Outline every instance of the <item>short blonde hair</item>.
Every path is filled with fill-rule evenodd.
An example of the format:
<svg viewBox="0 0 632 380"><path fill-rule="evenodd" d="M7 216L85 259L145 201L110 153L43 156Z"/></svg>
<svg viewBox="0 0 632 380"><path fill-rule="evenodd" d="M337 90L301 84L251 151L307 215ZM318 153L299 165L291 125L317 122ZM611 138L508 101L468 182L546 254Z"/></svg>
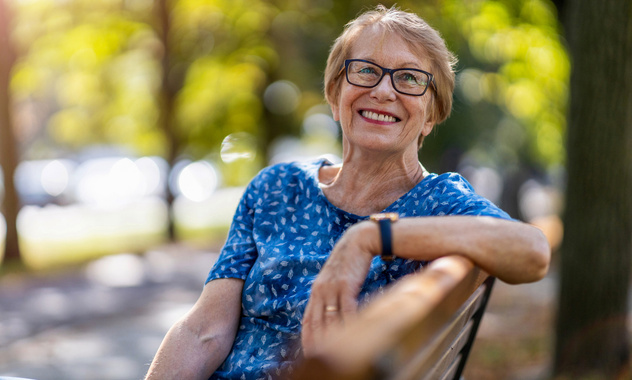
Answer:
<svg viewBox="0 0 632 380"><path fill-rule="evenodd" d="M378 25L387 31L396 33L409 43L412 49L421 51L426 54L430 64L430 70L434 77L436 84L435 102L432 106L431 116L436 124L440 123L446 120L450 114L452 106L452 99L455 83L455 77L454 68L458 59L447 48L445 42L438 32L430 26L416 14L400 10L397 6L388 9L382 5L378 5L375 10L367 11L347 24L343 32L335 41L330 51L325 71L324 84L325 98L330 105L335 104L338 100L342 78L341 71L345 60L354 57L349 57L351 48L357 37L367 26Z"/></svg>

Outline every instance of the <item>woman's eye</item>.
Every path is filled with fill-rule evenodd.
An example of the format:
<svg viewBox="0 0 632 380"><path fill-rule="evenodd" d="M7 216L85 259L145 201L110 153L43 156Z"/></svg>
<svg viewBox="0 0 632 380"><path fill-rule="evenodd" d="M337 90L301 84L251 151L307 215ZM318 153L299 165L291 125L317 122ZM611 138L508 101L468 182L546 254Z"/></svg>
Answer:
<svg viewBox="0 0 632 380"><path fill-rule="evenodd" d="M403 72L398 76L398 80L405 83L409 85L422 85L420 86L426 85L427 81L423 76L424 75L415 75L415 73L409 72Z"/></svg>
<svg viewBox="0 0 632 380"><path fill-rule="evenodd" d="M374 74L376 70L370 67L364 67L359 70L359 73L364 74Z"/></svg>

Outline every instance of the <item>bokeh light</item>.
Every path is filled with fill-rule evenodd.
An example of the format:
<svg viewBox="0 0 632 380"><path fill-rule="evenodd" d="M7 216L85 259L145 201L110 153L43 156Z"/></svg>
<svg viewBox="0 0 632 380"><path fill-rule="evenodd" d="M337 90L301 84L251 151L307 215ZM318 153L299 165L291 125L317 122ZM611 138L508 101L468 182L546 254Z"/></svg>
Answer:
<svg viewBox="0 0 632 380"><path fill-rule="evenodd" d="M102 158L94 158L87 160L79 165L73 178L74 184L74 197L78 202L92 204L124 203L150 196L158 196L163 195L166 182L166 164L163 159L155 157L147 157L136 159L125 157L106 157Z"/></svg>
<svg viewBox="0 0 632 380"><path fill-rule="evenodd" d="M40 160L24 161L20 163L16 169L15 176L15 182L16 188L20 195L23 203L28 204L45 204L56 199L60 198L69 191L70 180L76 166L74 162L66 159L54 159L52 160Z"/></svg>
<svg viewBox="0 0 632 380"><path fill-rule="evenodd" d="M118 254L101 258L88 264L85 269L87 278L91 281L100 285L111 287L129 287L141 285L145 277L145 271L143 261L139 256L131 254Z"/></svg>
<svg viewBox="0 0 632 380"><path fill-rule="evenodd" d="M166 161L159 157L142 157L134 161L144 180L145 195L156 195L163 196L166 189L166 181L168 169L168 165Z"/></svg>
<svg viewBox="0 0 632 380"><path fill-rule="evenodd" d="M503 189L503 180L498 171L490 167L474 166L464 166L459 170L470 183L478 194L488 199L497 205L499 204Z"/></svg>
<svg viewBox="0 0 632 380"><path fill-rule="evenodd" d="M562 198L561 194L558 190L551 186L540 183L534 179L530 179L523 184L519 190L519 206L522 214L527 221L532 221L553 215L560 215L562 204Z"/></svg>
<svg viewBox="0 0 632 380"><path fill-rule="evenodd" d="M264 103L267 109L274 114L285 115L294 112L299 104L301 96L301 91L295 84L287 80L280 80L269 85L266 89L263 96Z"/></svg>
<svg viewBox="0 0 632 380"><path fill-rule="evenodd" d="M309 136L317 136L322 135L335 140L339 134L339 126L329 114L318 112L305 117L302 125L303 133Z"/></svg>
<svg viewBox="0 0 632 380"><path fill-rule="evenodd" d="M61 195L67 188L70 180L70 174L68 169L60 160L53 160L43 168L41 176L41 185L45 192L54 197Z"/></svg>
<svg viewBox="0 0 632 380"><path fill-rule="evenodd" d="M237 160L242 160L253 161L256 156L257 142L254 136L248 133L242 132L238 132L229 135L222 141L220 153L221 160L225 163L231 163Z"/></svg>
<svg viewBox="0 0 632 380"><path fill-rule="evenodd" d="M173 175L175 179L175 194L183 196L195 202L201 202L209 198L217 188L219 181L217 170L207 161L188 162L183 166L181 170L175 171Z"/></svg>

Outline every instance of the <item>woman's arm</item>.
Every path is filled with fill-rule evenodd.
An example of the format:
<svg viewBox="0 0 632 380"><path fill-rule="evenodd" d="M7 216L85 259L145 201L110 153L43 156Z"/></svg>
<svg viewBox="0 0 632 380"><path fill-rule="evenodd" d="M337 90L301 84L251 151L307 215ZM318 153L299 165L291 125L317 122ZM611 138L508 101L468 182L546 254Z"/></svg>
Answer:
<svg viewBox="0 0 632 380"><path fill-rule="evenodd" d="M232 346L239 323L243 280L237 279L217 279L206 284L199 299L190 311L171 327L164 339L149 369L146 380L166 379L208 379L226 358Z"/></svg>
<svg viewBox="0 0 632 380"><path fill-rule="evenodd" d="M449 255L460 255L469 259L488 273L507 283L514 284L537 281L546 275L550 259L550 250L547 240L539 229L524 223L480 216L445 216L437 217L404 218L392 224L392 253L398 257L420 260L430 260ZM306 356L318 349L318 342L326 333L330 324L343 321L357 310L357 296L366 277L373 257L381 253L381 240L377 222L365 221L352 226L337 243L312 287L312 291L303 322L302 340ZM339 312L326 311L327 307L339 308Z"/></svg>
<svg viewBox="0 0 632 380"><path fill-rule="evenodd" d="M460 255L469 259L488 273L507 283L514 284L533 282L542 279L547 273L551 254L549 245L543 233L537 228L524 223L483 216L446 216L442 217L416 218L404 218L392 225L393 241L393 251L395 255L404 258L427 260L449 255ZM369 234L378 238L371 240L370 252L375 255L380 254L381 247L376 223L366 223L360 227L368 231L359 235Z"/></svg>

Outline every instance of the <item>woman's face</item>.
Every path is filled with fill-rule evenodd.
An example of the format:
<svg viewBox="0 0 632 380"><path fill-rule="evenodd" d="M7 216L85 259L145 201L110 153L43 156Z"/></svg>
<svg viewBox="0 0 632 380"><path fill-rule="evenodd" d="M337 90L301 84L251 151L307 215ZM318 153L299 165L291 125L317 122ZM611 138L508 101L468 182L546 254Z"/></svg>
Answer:
<svg viewBox="0 0 632 380"><path fill-rule="evenodd" d="M393 88L390 75L385 75L376 87L366 88L351 85L343 77L338 100L332 107L333 116L341 125L346 149L362 148L377 151L396 153L411 150L416 154L420 135L429 135L435 123L429 119L428 107L431 96L430 88L423 96L412 96L399 93ZM397 33L385 32L378 26L372 26L364 29L357 38L350 51L349 59L364 59L389 69L406 68L413 68L430 71L429 62L418 53L412 51L409 45Z"/></svg>

